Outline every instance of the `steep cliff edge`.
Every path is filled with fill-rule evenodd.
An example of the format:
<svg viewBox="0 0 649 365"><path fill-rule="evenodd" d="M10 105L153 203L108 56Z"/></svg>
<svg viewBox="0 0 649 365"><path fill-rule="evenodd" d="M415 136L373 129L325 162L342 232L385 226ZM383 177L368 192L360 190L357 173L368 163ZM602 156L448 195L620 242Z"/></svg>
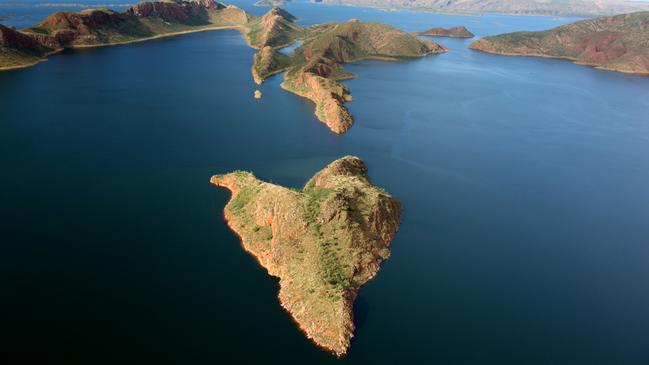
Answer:
<svg viewBox="0 0 649 365"><path fill-rule="evenodd" d="M429 29L425 31L416 33L417 35L422 36L438 36L443 37L466 38L471 38L475 35L466 28L467 27L461 26L457 26L450 28L444 28L438 27Z"/></svg>
<svg viewBox="0 0 649 365"><path fill-rule="evenodd" d="M223 212L230 227L240 236L244 249L253 255L271 276L279 277L279 297L281 304L291 315L305 334L318 345L339 356L347 352L354 329L353 314L353 303L361 286L377 274L381 262L390 256L389 245L401 222L401 207L399 202L370 182L365 165L359 158L348 156L335 161L313 176L302 190L293 190L259 180L250 172L235 172L224 175L216 175L211 178L211 184L228 189L233 193Z"/></svg>
<svg viewBox="0 0 649 365"><path fill-rule="evenodd" d="M579 64L587 65L602 69L629 73L644 74L649 74L649 12L641 12L581 21L540 32L521 32L511 33L480 39L469 45L472 49L495 54L515 56L535 56L567 59Z"/></svg>

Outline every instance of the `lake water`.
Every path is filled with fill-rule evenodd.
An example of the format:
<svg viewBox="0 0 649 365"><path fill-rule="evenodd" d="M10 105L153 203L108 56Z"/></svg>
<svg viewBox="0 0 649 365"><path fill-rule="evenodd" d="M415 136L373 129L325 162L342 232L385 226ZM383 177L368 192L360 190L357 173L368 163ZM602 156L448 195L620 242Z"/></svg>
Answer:
<svg viewBox="0 0 649 365"><path fill-rule="evenodd" d="M3 345L26 360L33 356L82 364L125 363L192 364L242 363L325 364L596 364L647 365L649 357L649 78L600 71L558 60L492 56L465 49L470 40L436 39L451 50L447 54L404 62L363 62L345 67L360 77L347 83L355 99L348 106L358 121L346 135L334 135L314 118L312 104L280 89L281 75L260 86L264 99L253 100L254 85L250 73L253 52L236 31L213 31L124 46L68 52L32 68L0 74L0 141L1 187L0 324L10 338ZM362 288L355 310L358 328L348 356L338 361L306 339L278 304L276 284L242 248L221 215L229 194L207 184L211 175L237 169L253 170L258 177L297 188L329 162L350 153L366 160L373 180L404 203L404 222L393 242L392 255L375 279ZM409 31L463 24L479 36L517 30L547 29L572 19L488 15L472 17L299 4L287 7L305 24L354 18L383 21ZM267 10L243 5L257 13Z"/></svg>

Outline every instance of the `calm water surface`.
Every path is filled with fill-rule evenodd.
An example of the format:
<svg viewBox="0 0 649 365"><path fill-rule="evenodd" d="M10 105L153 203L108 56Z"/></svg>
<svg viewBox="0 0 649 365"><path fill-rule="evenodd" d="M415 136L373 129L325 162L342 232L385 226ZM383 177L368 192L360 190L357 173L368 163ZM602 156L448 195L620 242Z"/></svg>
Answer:
<svg viewBox="0 0 649 365"><path fill-rule="evenodd" d="M312 104L280 89L281 75L260 86L264 99L254 101L250 69L253 52L235 30L193 34L133 45L69 52L32 68L0 74L1 249L0 261L1 325L11 339L2 345L28 360L31 355L83 364L122 363L206 364L240 362L315 364L594 364L647 365L649 355L649 78L599 71L556 60L499 57L469 51L465 40L437 39L450 53L406 62L363 62L346 67L360 77L348 82L355 100L348 105L358 122L345 136L334 135L314 118ZM243 250L221 216L229 194L208 185L211 174L249 168L262 178L297 188L328 162L347 154L358 155L368 163L373 180L404 202L404 222L393 242L393 255L375 279L362 289L356 308L357 331L348 357L338 361L311 344L297 329L276 299L277 284ZM480 36L522 29L547 29L572 19L499 16L468 17L297 4L288 7L304 24L353 18L382 21L412 31L435 26L465 25Z"/></svg>

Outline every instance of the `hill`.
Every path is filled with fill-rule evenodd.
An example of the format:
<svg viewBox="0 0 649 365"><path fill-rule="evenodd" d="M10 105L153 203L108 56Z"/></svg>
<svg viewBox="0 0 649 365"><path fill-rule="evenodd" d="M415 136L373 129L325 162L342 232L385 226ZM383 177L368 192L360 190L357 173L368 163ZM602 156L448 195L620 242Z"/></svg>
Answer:
<svg viewBox="0 0 649 365"><path fill-rule="evenodd" d="M649 74L649 12L640 12L577 22L540 32L521 32L511 33L480 39L471 44L470 48L485 52L504 55L549 57L567 59L579 64L587 65L602 69L622 72L642 74Z"/></svg>

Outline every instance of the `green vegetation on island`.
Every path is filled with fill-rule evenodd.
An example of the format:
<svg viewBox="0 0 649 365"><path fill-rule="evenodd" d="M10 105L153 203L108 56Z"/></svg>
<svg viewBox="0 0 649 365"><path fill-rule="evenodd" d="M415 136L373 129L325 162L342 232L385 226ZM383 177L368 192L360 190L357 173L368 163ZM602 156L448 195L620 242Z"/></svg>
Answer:
<svg viewBox="0 0 649 365"><path fill-rule="evenodd" d="M634 13L580 21L540 32L518 32L483 38L476 41L469 46L473 49L490 53L513 56L533 56L568 59L576 63L613 71L641 74L649 74L649 12Z"/></svg>
<svg viewBox="0 0 649 365"><path fill-rule="evenodd" d="M261 181L251 173L241 171L211 177L214 185L227 188L233 193L224 210L229 225L241 238L244 249L253 255L271 276L279 277L280 288L279 295L281 304L291 315L306 335L318 345L339 356L346 354L354 330L353 315L353 303L361 286L377 274L381 262L389 257L389 245L400 224L401 218L401 207L398 201L370 182L365 164L359 158L347 156L333 162L310 179L302 190L291 189Z"/></svg>

